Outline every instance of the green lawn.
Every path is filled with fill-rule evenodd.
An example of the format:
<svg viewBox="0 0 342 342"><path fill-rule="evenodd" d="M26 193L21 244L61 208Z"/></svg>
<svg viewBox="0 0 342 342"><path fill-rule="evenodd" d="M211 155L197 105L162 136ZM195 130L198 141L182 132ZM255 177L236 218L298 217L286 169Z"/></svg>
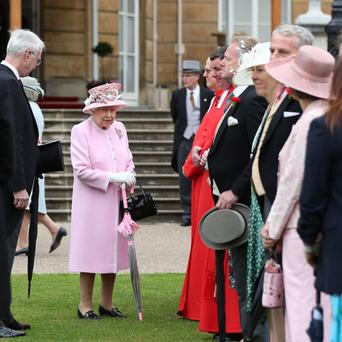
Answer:
<svg viewBox="0 0 342 342"><path fill-rule="evenodd" d="M28 332L27 336L19 341L130 341L211 341L211 335L198 332L197 323L180 318L176 315L184 274L157 274L141 276L141 285L143 305L143 321L139 322L137 318L136 309L129 275L118 275L114 293L114 302L129 318L123 319L104 318L96 322L79 320L76 315L79 297L79 284L77 275L52 274L54 275L34 275L30 300L27 296L27 278L23 275L13 275L12 280L13 299L12 310L18 320L30 323L33 327ZM99 278L97 278L94 293L94 308L97 312L99 301Z"/></svg>

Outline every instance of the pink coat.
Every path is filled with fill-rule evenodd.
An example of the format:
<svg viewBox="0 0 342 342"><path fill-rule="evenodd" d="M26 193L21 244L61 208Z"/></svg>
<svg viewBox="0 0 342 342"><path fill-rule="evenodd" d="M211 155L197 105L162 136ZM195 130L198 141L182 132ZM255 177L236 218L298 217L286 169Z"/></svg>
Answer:
<svg viewBox="0 0 342 342"><path fill-rule="evenodd" d="M121 198L120 186L115 183L109 183L109 172L120 172L134 169L132 154L129 148L127 135L124 125L120 122L115 121L107 131L98 127L91 118L90 118L74 126L71 133L71 158L74 175L71 224L71 235L69 268L71 272L106 273L115 273L120 270L128 267L127 242L118 232L119 216L119 202Z"/></svg>

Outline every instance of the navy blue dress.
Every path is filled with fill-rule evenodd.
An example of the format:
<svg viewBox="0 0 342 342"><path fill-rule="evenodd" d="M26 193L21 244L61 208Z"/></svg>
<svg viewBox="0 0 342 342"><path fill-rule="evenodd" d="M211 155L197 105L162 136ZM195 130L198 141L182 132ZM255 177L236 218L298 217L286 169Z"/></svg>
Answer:
<svg viewBox="0 0 342 342"><path fill-rule="evenodd" d="M328 294L342 294L342 269L341 265L342 255L342 123L340 123L333 135L326 125L324 117L320 117L312 122L308 136L308 140L304 179L302 191L300 199L300 212L301 216L298 225L298 232L305 245L313 245L320 234L322 234L321 249L319 258L316 269L316 288L319 290Z"/></svg>

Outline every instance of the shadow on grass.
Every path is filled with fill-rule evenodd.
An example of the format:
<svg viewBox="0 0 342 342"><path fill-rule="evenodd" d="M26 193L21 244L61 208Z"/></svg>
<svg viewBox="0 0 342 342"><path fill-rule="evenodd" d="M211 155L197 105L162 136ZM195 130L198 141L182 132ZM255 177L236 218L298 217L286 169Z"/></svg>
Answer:
<svg viewBox="0 0 342 342"><path fill-rule="evenodd" d="M211 335L200 333L197 327L197 323L180 318L176 315L184 274L147 274L141 275L141 283L143 306L143 322L138 321L135 303L129 275L118 275L115 285L113 303L129 317L125 319L104 318L96 322L85 321L78 319L76 315L79 299L79 275L61 274L52 274L50 275L35 275L32 284L31 298L27 299L27 280L25 275L13 275L12 280L12 290L13 294L12 311L19 321L31 323L32 328L22 340L27 341L127 341L149 342L154 341L211 341ZM97 276L93 296L94 311L97 311L99 303L100 283L99 275Z"/></svg>

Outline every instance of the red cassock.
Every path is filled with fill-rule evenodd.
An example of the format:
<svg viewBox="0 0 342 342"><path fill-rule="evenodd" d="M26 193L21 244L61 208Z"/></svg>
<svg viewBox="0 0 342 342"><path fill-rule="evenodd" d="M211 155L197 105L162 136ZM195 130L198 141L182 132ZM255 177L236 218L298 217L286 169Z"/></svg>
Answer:
<svg viewBox="0 0 342 342"><path fill-rule="evenodd" d="M199 230L199 223L204 213L214 206L211 190L208 180L209 175L207 170L201 167L197 167L192 163L191 152L190 152L183 167L183 172L187 178L192 179L192 207L191 220L192 224L191 239L191 246L187 269L179 305L179 314L185 318L199 321L199 330L209 332L218 332L217 306L215 293L216 289L215 251L205 246L200 237ZM229 95L232 90L226 91L221 90L217 91L210 108L204 117L194 139L193 146L201 146L201 153L210 148L215 134L216 128L223 115L226 102ZM241 332L240 320L238 302L238 298L236 290L230 287L228 267L228 255L226 255L224 266L225 270L226 308L226 333L237 333Z"/></svg>

